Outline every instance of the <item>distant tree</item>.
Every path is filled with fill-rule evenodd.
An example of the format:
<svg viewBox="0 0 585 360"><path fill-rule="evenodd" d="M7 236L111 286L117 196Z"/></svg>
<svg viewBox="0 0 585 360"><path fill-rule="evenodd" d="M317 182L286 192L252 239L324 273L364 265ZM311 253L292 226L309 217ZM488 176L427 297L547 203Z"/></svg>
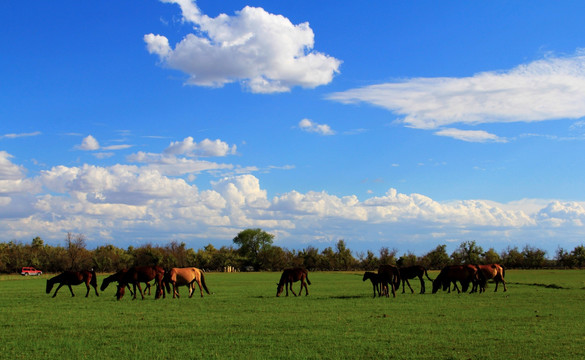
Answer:
<svg viewBox="0 0 585 360"><path fill-rule="evenodd" d="M541 268L545 266L546 260L545 255L546 257L546 252L543 250L527 245L522 249L522 253L524 260L524 264L523 262L524 267L529 268Z"/></svg>
<svg viewBox="0 0 585 360"><path fill-rule="evenodd" d="M482 256L482 262L485 264L497 264L501 263L501 258L499 254L492 248L491 248L485 252Z"/></svg>
<svg viewBox="0 0 585 360"><path fill-rule="evenodd" d="M86 248L86 242L85 237L82 233L74 235L70 232L68 232L65 239L66 249L69 256L69 270L77 271L92 267L91 260L91 256L90 252Z"/></svg>
<svg viewBox="0 0 585 360"><path fill-rule="evenodd" d="M451 259L446 251L446 244L442 245L439 245L433 250L426 254L420 259L420 263L424 266L429 269L441 269L451 263Z"/></svg>
<svg viewBox="0 0 585 360"><path fill-rule="evenodd" d="M365 256L360 256L360 264L361 268L367 271L372 271L378 269L380 262L379 260L372 251L368 250Z"/></svg>
<svg viewBox="0 0 585 360"><path fill-rule="evenodd" d="M576 266L580 268L584 267L585 265L585 246L581 245L576 247L575 247L571 254Z"/></svg>
<svg viewBox="0 0 585 360"><path fill-rule="evenodd" d="M238 252L244 261L244 265L248 266L250 265L259 270L260 264L258 256L261 250L265 250L272 245L273 241L274 235L268 233L259 228L254 229L247 229L242 231L233 239L233 243L239 246Z"/></svg>
<svg viewBox="0 0 585 360"><path fill-rule="evenodd" d="M321 264L321 256L317 248L310 246L305 249L299 252L298 256L303 258L303 266L310 271L314 270L319 268Z"/></svg>
<svg viewBox="0 0 585 360"><path fill-rule="evenodd" d="M406 254L405 254L398 259L397 262L397 266L402 267L408 267L412 266L417 265L418 261L417 257L414 253L410 252Z"/></svg>
<svg viewBox="0 0 585 360"><path fill-rule="evenodd" d="M454 264L479 264L481 261L481 257L483 253L483 249L477 245L475 241L463 241L460 245L451 255Z"/></svg>
<svg viewBox="0 0 585 360"><path fill-rule="evenodd" d="M319 268L325 270L338 270L336 260L336 255L332 248L331 247L327 247L321 252L320 263Z"/></svg>
<svg viewBox="0 0 585 360"><path fill-rule="evenodd" d="M335 254L336 262L336 268L340 270L349 270L355 267L356 263L354 258L351 253L351 250L347 248L344 240L339 240L336 245L336 250Z"/></svg>
<svg viewBox="0 0 585 360"><path fill-rule="evenodd" d="M508 246L506 249L501 252L502 265L503 265L507 268L522 268L524 265L524 258L522 254L517 247L513 247Z"/></svg>
<svg viewBox="0 0 585 360"><path fill-rule="evenodd" d="M396 265L396 255L398 251L399 250L395 249L390 250L386 247L382 247L380 250L380 257L379 259L380 265Z"/></svg>

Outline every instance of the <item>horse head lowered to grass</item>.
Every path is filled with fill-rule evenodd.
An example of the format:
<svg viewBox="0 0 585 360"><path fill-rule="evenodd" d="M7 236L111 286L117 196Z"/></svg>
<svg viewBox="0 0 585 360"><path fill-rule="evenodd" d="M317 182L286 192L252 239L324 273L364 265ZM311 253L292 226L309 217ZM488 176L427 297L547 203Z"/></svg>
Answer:
<svg viewBox="0 0 585 360"><path fill-rule="evenodd" d="M285 269L282 274L279 283L277 283L277 292L276 296L279 297L282 292L286 289L286 296L288 296L289 287L294 296L298 296L294 291L292 286L294 282L301 281L301 286L299 294L301 296L303 287L304 287L307 295L308 295L308 291L307 282L310 286L311 282L309 280L307 270L300 268L291 268L289 269Z"/></svg>

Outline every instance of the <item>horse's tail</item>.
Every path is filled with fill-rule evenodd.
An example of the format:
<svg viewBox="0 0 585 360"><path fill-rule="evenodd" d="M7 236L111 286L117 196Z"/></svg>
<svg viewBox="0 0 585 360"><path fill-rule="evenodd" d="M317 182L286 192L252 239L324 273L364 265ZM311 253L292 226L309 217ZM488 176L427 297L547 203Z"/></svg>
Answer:
<svg viewBox="0 0 585 360"><path fill-rule="evenodd" d="M306 276L306 280L309 286L310 284L311 286L311 283L308 277L308 272L305 272Z"/></svg>
<svg viewBox="0 0 585 360"><path fill-rule="evenodd" d="M500 265L502 269L502 278L506 277L505 276L505 267L502 265Z"/></svg>
<svg viewBox="0 0 585 360"><path fill-rule="evenodd" d="M205 278L203 272L200 273L201 277L201 282L204 289L207 293L207 294L211 294L210 293L207 287L205 282Z"/></svg>
<svg viewBox="0 0 585 360"><path fill-rule="evenodd" d="M428 269L424 268L424 272L428 280L430 280L432 283L434 280L430 278L427 272L427 270Z"/></svg>

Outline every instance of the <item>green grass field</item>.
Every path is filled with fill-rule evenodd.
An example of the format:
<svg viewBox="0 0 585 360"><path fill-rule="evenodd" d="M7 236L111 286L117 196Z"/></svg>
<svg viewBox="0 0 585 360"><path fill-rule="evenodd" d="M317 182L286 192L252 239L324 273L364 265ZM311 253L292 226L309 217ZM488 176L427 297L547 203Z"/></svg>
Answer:
<svg viewBox="0 0 585 360"><path fill-rule="evenodd" d="M85 285L74 287L76 297L72 298L67 287L61 289L55 299L45 293L46 274L39 278L26 278L15 275L0 277L0 359L102 359L111 358L134 359L365 359L380 358L405 359L585 359L585 270L554 270L524 271L506 271L509 291L493 293L493 283L484 294L430 293L431 283L427 281L427 295L397 293L397 298L373 298L370 282L362 282L362 273L328 272L310 272L310 296L275 298L278 273L208 273L205 280L212 294L200 299L197 291L193 298L188 298L186 288L181 288L182 298L154 300L154 296L132 301L128 293L121 301L114 300L115 287L111 286L97 298L93 292L85 299ZM413 281L413 288L418 291L418 281ZM99 285L105 276L99 275Z"/></svg>

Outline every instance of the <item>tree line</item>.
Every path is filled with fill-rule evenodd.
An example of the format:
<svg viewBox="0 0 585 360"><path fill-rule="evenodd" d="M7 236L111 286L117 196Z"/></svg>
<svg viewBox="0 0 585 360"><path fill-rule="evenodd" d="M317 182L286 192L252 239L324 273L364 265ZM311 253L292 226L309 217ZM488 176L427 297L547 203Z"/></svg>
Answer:
<svg viewBox="0 0 585 360"><path fill-rule="evenodd" d="M576 247L571 251L559 248L552 259L546 258L546 251L527 245L520 249L516 247L508 247L499 253L492 248L485 250L474 241L463 241L458 248L449 255L446 250L446 245L440 245L420 257L410 252L400 255L397 250L383 247L376 253L371 251L351 253L344 240L339 240L334 247L328 247L320 251L316 247L309 246L300 250L291 250L273 245L273 235L257 228L242 230L233 240L233 245L217 248L210 244L198 250L187 248L185 243L173 241L163 246L149 244L123 249L110 244L100 246L92 250L87 249L85 235L68 233L65 238L63 246L49 246L39 237L35 237L30 244L14 241L0 243L0 273L18 273L23 266L33 266L45 272L53 273L68 270L94 269L99 272L112 272L125 268L143 265L159 265L165 268L194 266L209 271L223 271L227 266L242 271L279 271L288 267L302 267L312 270L332 271L337 270L375 270L380 265L388 264L402 266L421 265L428 269L439 269L451 264L481 264L498 263L507 268L581 268L585 266L585 246L581 245Z"/></svg>

